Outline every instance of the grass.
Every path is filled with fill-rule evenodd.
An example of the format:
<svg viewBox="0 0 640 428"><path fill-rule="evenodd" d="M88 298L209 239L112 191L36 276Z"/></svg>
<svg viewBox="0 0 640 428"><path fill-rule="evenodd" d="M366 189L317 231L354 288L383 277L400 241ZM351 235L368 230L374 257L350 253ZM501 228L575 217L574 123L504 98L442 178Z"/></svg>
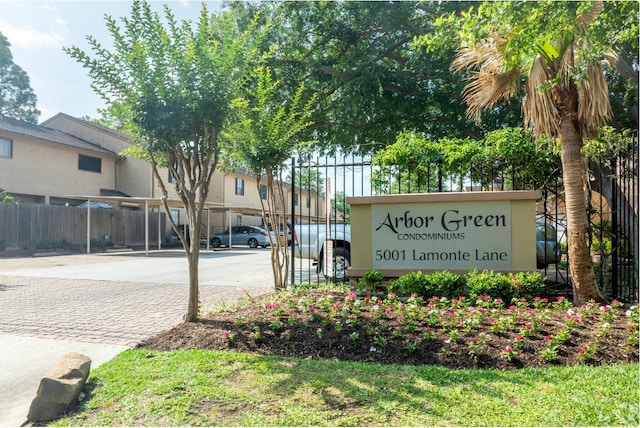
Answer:
<svg viewBox="0 0 640 428"><path fill-rule="evenodd" d="M244 353L199 350L162 352L140 349L127 351L92 371L86 390L88 395L72 416L54 421L53 426L339 426L633 426L639 426L639 384L637 364L559 367L502 371L498 370L452 370L437 366L406 366L287 358Z"/></svg>

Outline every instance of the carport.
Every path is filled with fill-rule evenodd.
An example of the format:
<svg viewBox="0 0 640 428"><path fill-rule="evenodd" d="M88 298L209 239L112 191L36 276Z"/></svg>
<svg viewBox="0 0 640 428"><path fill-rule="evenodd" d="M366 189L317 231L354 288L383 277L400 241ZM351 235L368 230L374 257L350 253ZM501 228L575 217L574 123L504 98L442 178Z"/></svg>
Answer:
<svg viewBox="0 0 640 428"><path fill-rule="evenodd" d="M148 255L149 249L149 209L157 209L158 213L158 218L160 221L161 208L164 202L159 198L132 197L112 196L90 196L75 195L66 197L76 199L87 200L87 240L86 242L87 254L90 254L91 209L91 202L101 202L116 206L132 208L144 208L145 218L145 255ZM210 250L210 232L211 230L210 217L211 212L227 212L229 234L231 234L231 214L256 215L261 215L263 211L259 208L245 206L227 205L220 203L210 202L206 202L204 208L207 212L207 231L206 235L207 241L207 250ZM173 199L168 199L167 203L169 207L184 208L182 201ZM158 237L157 248L159 251L162 247L162 239L161 222L158 220ZM231 235L229 241L231 243Z"/></svg>

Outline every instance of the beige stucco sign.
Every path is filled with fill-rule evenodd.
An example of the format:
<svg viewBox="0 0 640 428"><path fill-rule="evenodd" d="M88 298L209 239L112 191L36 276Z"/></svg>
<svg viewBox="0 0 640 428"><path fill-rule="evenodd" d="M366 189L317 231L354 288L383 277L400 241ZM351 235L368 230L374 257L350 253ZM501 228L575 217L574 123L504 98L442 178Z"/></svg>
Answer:
<svg viewBox="0 0 640 428"><path fill-rule="evenodd" d="M351 276L358 277L368 270L376 269L388 277L398 276L410 271L450 270L454 271L485 270L508 271L531 270L535 268L535 201L539 196L539 192L525 191L509 192L473 192L397 195L350 198L352 225L352 261Z"/></svg>

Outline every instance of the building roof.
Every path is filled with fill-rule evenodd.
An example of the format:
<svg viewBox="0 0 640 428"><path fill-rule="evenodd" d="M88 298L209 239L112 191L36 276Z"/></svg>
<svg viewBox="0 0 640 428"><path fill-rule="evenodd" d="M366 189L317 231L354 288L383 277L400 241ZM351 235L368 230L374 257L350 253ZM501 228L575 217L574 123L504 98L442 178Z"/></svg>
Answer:
<svg viewBox="0 0 640 428"><path fill-rule="evenodd" d="M117 153L99 146L90 142L71 135L64 132L39 125L37 125L0 115L0 132L4 131L11 134L29 137L45 142L59 144L75 148L94 152L106 155L117 157Z"/></svg>

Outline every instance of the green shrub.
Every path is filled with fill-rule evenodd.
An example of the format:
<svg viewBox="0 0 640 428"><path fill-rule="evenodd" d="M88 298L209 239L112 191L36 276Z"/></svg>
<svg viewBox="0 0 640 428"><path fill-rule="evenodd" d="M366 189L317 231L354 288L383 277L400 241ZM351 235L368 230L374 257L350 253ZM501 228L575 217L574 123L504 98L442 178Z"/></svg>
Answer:
<svg viewBox="0 0 640 428"><path fill-rule="evenodd" d="M6 202L10 203L17 204L19 203L19 199L13 195L5 192L0 192L0 202Z"/></svg>
<svg viewBox="0 0 640 428"><path fill-rule="evenodd" d="M360 290L367 291L374 291L376 288L384 279L383 275L379 272L375 270L369 270L362 276L358 282L358 286Z"/></svg>
<svg viewBox="0 0 640 428"><path fill-rule="evenodd" d="M468 289L468 296L472 301L476 300L478 296L484 295L489 296L494 299L499 298L506 302L511 302L514 295L514 287L511 282L509 274L499 273L495 273L492 271L484 271L480 272L473 270L468 273L466 281Z"/></svg>
<svg viewBox="0 0 640 428"><path fill-rule="evenodd" d="M421 296L427 296L426 291L429 287L429 280L426 275L419 271L415 272L410 272L401 276L390 283L388 290L402 296L407 296L414 294Z"/></svg>
<svg viewBox="0 0 640 428"><path fill-rule="evenodd" d="M538 272L519 272L515 274L510 274L510 280L513 287L514 298L521 298L523 297L529 301L532 301L535 296L540 296L545 286L545 278Z"/></svg>
<svg viewBox="0 0 640 428"><path fill-rule="evenodd" d="M445 270L443 271L438 271L430 273L426 275L429 283L429 287L426 291L429 296L437 296L451 298L458 297L463 294L466 282L465 277L455 273Z"/></svg>
<svg viewBox="0 0 640 428"><path fill-rule="evenodd" d="M410 272L398 278L391 283L388 290L400 295L407 296L413 294L425 297L430 297L435 296L451 298L460 296L463 291L465 283L464 279L461 275L444 270L446 271L438 271L425 274L420 271L416 272Z"/></svg>

